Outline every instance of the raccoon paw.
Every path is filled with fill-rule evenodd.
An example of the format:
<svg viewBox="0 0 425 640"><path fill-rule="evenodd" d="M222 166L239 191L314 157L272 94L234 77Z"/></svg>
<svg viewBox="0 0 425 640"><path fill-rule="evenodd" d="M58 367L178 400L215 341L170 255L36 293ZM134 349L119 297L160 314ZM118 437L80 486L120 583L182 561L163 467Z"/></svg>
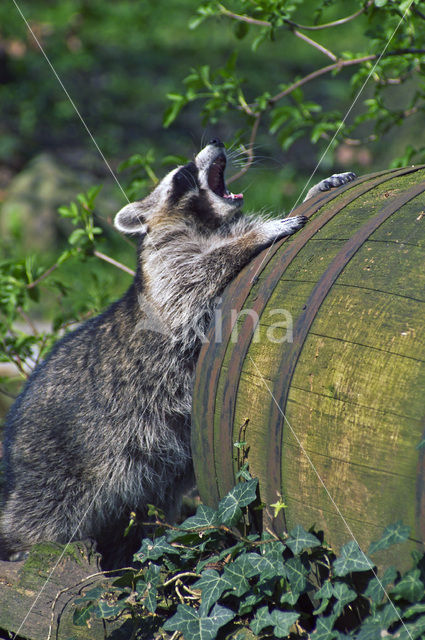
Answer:
<svg viewBox="0 0 425 640"><path fill-rule="evenodd" d="M352 181L356 179L356 174L352 172L346 172L334 174L327 178L323 180L316 185L310 189L304 201L318 194L318 193L327 191L333 188L339 187Z"/></svg>
<svg viewBox="0 0 425 640"><path fill-rule="evenodd" d="M318 183L317 187L318 187L320 191L326 191L336 187L341 186L347 183L352 181L356 178L356 174L352 172L346 172L344 173L340 173L334 174Z"/></svg>
<svg viewBox="0 0 425 640"><path fill-rule="evenodd" d="M273 220L265 223L265 229L267 236L267 240L276 240L285 236L291 235L304 226L308 219L306 216L301 215L299 216L290 217L279 220Z"/></svg>

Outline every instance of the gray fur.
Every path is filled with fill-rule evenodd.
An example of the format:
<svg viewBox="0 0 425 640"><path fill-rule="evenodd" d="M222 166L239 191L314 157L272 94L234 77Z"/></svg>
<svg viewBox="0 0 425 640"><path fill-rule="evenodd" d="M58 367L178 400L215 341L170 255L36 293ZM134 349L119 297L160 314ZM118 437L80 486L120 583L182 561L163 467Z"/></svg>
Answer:
<svg viewBox="0 0 425 640"><path fill-rule="evenodd" d="M127 562L138 547L143 528L135 528L133 536L122 538L132 510L141 522L147 519L147 503L152 503L163 509L170 520L175 517L182 493L194 483L190 449L190 419L192 378L201 341L213 313L214 301L225 286L261 248L303 226L305 218L297 217L276 221L240 215L241 197L231 196L220 181L221 170L216 169L225 158L222 142L215 140L199 153L194 162L171 172L145 200L125 206L116 216L116 227L139 236L138 267L134 282L124 296L105 311L59 341L44 362L37 367L8 415L5 440L6 489L1 528L10 555L27 549L34 543L45 539L65 543L72 539L93 538L104 556L105 567Z"/></svg>

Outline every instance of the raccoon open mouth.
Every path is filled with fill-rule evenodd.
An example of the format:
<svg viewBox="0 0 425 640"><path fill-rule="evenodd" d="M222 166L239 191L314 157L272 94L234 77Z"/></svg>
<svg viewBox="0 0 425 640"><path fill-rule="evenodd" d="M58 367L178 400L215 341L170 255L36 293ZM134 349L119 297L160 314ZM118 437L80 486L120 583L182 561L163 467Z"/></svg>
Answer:
<svg viewBox="0 0 425 640"><path fill-rule="evenodd" d="M208 187L218 196L241 205L243 198L243 193L235 194L231 193L227 188L224 177L224 174L226 166L226 156L223 154L218 156L211 165L208 172Z"/></svg>

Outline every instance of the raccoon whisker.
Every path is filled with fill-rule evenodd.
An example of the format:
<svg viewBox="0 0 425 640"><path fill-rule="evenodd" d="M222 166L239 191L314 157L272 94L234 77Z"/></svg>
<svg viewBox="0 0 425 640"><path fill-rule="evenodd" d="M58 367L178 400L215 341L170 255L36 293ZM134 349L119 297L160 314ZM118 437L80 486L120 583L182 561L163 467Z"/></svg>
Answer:
<svg viewBox="0 0 425 640"><path fill-rule="evenodd" d="M251 147L246 147L239 145L238 147L231 151L229 151L228 155L230 158L234 155L244 155L249 157L253 154L255 150L261 148L261 145L254 145Z"/></svg>

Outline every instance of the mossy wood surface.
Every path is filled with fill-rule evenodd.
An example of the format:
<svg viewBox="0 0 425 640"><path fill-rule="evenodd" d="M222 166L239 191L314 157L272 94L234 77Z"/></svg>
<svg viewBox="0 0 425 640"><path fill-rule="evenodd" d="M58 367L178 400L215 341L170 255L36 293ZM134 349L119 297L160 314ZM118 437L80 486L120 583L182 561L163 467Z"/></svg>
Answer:
<svg viewBox="0 0 425 640"><path fill-rule="evenodd" d="M384 527L400 519L411 527L411 549L425 539L425 472L422 449L416 448L424 437L425 417L425 168L417 167L366 176L342 188L301 205L293 214L304 212L311 220L302 231L260 254L226 290L220 312L223 320L220 331L214 325L200 356L194 390L193 449L201 499L214 504L231 488L242 456L232 444L240 439L247 442L245 449L251 474L259 478L268 524L281 531L299 524L324 530L327 542L338 548L354 536L363 549L380 536ZM400 560L398 548L376 559L380 562L408 566L408 553ZM287 506L275 520L270 505L281 498Z"/></svg>
<svg viewBox="0 0 425 640"><path fill-rule="evenodd" d="M84 626L75 626L72 621L75 609L74 600L99 583L103 576L87 577L99 572L98 561L99 555L93 552L83 543L73 543L67 546L51 543L40 543L33 547L26 561L14 562L0 561L0 637L10 637L14 634L30 640L47 640L51 621L52 625L50 636L51 640L64 640L81 638L83 640L101 640L112 636L113 630L118 624L105 626L102 620L93 622L90 627Z"/></svg>

